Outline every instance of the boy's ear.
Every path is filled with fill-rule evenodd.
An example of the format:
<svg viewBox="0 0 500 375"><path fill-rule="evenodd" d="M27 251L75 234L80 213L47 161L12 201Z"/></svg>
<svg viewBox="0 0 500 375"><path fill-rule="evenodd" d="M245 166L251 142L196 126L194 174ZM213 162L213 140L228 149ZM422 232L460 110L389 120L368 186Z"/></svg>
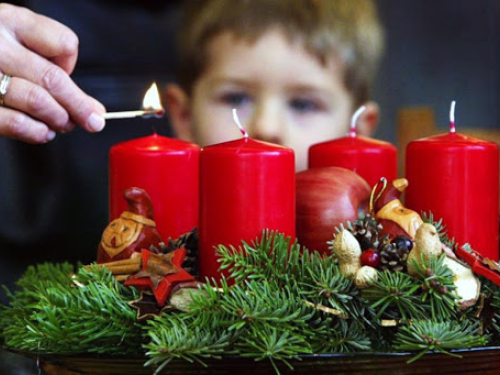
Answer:
<svg viewBox="0 0 500 375"><path fill-rule="evenodd" d="M169 115L171 123L175 136L186 141L193 142L193 135L191 129L191 125L189 109L189 100L185 91L177 84L167 84L165 92L166 106L166 110Z"/></svg>
<svg viewBox="0 0 500 375"><path fill-rule="evenodd" d="M373 135L376 129L379 119L380 112L378 104L372 101L370 101L363 104L366 108L360 115L357 121L356 128L359 135L367 137Z"/></svg>

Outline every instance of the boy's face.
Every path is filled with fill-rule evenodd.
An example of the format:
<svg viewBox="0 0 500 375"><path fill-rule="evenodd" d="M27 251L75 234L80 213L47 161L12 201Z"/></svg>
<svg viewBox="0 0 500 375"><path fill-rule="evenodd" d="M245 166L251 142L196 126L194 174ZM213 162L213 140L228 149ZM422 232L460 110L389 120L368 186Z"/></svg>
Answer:
<svg viewBox="0 0 500 375"><path fill-rule="evenodd" d="M234 38L230 33L224 33L216 37L208 46L208 61L205 70L195 84L189 105L192 139L202 146L235 139L242 136L232 118L232 109L236 108L241 123L252 138L284 145L294 149L296 157L296 170L306 169L308 149L311 145L334 138L345 136L348 132L353 103L352 98L342 82L343 74L342 65L332 58L325 66L298 43L290 43L280 31L273 30L266 33L253 44Z"/></svg>

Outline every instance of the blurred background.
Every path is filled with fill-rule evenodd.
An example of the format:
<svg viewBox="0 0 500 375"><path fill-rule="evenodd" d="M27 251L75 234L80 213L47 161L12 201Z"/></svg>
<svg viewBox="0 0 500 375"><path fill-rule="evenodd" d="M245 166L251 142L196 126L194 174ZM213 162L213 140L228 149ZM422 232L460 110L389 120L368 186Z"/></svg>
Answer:
<svg viewBox="0 0 500 375"><path fill-rule="evenodd" d="M433 109L437 125L446 128L449 123L449 109L451 100L457 100L456 115L457 132L462 127L486 128L500 131L500 2L496 0L480 0L473 2L466 0L447 1L443 0L376 0L379 10L379 14L386 31L386 49L373 94L374 100L380 104L382 115L378 134L381 138L397 143L396 132L399 111L403 108L426 106Z"/></svg>

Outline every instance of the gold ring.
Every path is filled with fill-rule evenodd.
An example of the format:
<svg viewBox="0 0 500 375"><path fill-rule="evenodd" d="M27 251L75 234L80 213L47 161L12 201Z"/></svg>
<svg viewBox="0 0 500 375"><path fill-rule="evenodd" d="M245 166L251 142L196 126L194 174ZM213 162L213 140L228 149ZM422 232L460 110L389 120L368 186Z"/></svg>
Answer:
<svg viewBox="0 0 500 375"><path fill-rule="evenodd" d="M1 79L0 82L0 106L4 106L4 99L8 88L10 83L11 77L10 75L4 74Z"/></svg>

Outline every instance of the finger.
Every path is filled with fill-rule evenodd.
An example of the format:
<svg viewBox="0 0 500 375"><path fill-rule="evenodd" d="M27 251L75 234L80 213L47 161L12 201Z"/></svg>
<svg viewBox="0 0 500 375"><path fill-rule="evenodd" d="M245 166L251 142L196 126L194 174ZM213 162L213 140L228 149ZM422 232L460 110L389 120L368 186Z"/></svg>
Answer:
<svg viewBox="0 0 500 375"><path fill-rule="evenodd" d="M66 110L43 88L19 77L12 77L8 88L8 92L4 95L4 106L24 112L30 115L31 117L44 123L53 130L60 132L67 132L73 130L73 125Z"/></svg>
<svg viewBox="0 0 500 375"><path fill-rule="evenodd" d="M14 38L29 49L51 61L62 68L66 73L71 74L75 66L77 60L79 43L78 38L72 30L64 25L52 19L34 12L28 9L5 4L2 4L0 10L0 21L12 30Z"/></svg>
<svg viewBox="0 0 500 375"><path fill-rule="evenodd" d="M14 45L0 54L0 64L2 71L13 76L23 78L36 84L47 90L62 107L68 112L70 119L88 131L94 132L102 130L105 124L102 114L104 113L103 105L87 95L73 82L69 76L63 69L20 45Z"/></svg>
<svg viewBox="0 0 500 375"><path fill-rule="evenodd" d="M29 143L34 143L41 144L53 140L56 134L53 130L51 130L44 124L31 118L27 115L21 112L8 108L0 107L0 136L2 136L20 140Z"/></svg>

